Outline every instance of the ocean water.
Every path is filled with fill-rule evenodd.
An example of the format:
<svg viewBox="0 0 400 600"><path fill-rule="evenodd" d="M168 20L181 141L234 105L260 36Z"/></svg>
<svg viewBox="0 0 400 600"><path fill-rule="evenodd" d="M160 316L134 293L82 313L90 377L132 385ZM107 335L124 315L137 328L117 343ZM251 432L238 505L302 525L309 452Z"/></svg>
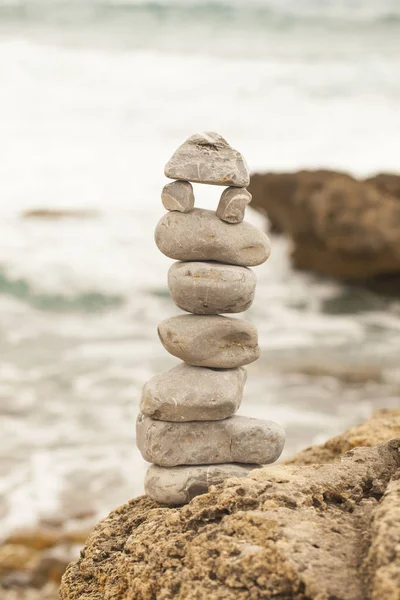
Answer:
<svg viewBox="0 0 400 600"><path fill-rule="evenodd" d="M167 294L166 275L170 261L158 252L153 241L154 228L163 211L159 193L165 182L162 168L179 143L197 130L217 130L245 155L252 171L328 167L365 175L380 171L398 171L400 151L400 4L395 1L324 2L315 0L158 1L0 1L0 511L2 531L56 515L63 519L96 518L141 492L146 466L135 447L135 422L142 384L154 374L177 363L157 341L157 322L178 312ZM258 268L257 298L247 317L259 327L262 358L251 366L241 413L279 421L287 430L286 456L309 444L320 442L368 416L374 408L400 406L400 303L290 269L288 241L273 237L273 253L268 263ZM197 205L214 208L221 190L195 186ZM79 211L68 218L22 218L27 210ZM248 220L267 229L264 219L249 209Z"/></svg>

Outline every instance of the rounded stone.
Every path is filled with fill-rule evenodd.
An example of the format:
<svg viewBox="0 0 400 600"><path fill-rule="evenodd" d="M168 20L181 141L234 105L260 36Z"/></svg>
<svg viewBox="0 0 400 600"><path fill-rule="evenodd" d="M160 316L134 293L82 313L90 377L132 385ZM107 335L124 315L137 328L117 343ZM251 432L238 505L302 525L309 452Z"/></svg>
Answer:
<svg viewBox="0 0 400 600"><path fill-rule="evenodd" d="M248 364L258 359L260 354L257 330L251 323L246 320L219 316L180 315L162 321L158 328L159 337L166 350L178 358L192 365L215 368L230 369Z"/></svg>
<svg viewBox="0 0 400 600"><path fill-rule="evenodd" d="M224 313L238 313L246 311L253 302L257 281L255 273L250 269L243 267L206 262L177 262L170 267L168 275L168 284L171 295L177 306L186 311L194 314L213 315Z"/></svg>
<svg viewBox="0 0 400 600"><path fill-rule="evenodd" d="M233 415L239 408L247 375L244 368L217 370L200 367L195 367L185 363L182 363L172 369L158 374L145 384L143 388L140 409L143 414L159 420L182 422L183 421L200 421L224 419Z"/></svg>
<svg viewBox="0 0 400 600"><path fill-rule="evenodd" d="M257 419L241 416L234 416L220 421L192 422L177 423L155 420L139 413L136 430L137 445L145 460L163 467L172 467L180 465L216 464L236 462L249 464L268 464L274 462L280 455L283 449L285 437L283 429L277 424L271 421Z"/></svg>
<svg viewBox="0 0 400 600"><path fill-rule="evenodd" d="M177 211L185 213L193 209L195 200L192 186L189 182L177 180L179 181L174 181L165 185L162 191L161 197L163 205L168 211Z"/></svg>
<svg viewBox="0 0 400 600"><path fill-rule="evenodd" d="M145 478L145 491L148 496L157 502L170 505L181 505L187 503L196 496L206 493L212 485L216 485L230 478L242 478L247 476L251 471L261 467L259 465L233 464L210 465L180 466L168 468L152 465L148 468Z"/></svg>
<svg viewBox="0 0 400 600"><path fill-rule="evenodd" d="M222 263L243 266L255 266L264 263L270 255L270 242L268 237L263 231L244 221L237 224L230 224L218 218L215 212L208 210L195 208L188 213L170 212L163 216L156 227L155 240L160 251L171 259L186 261L214 261Z"/></svg>
<svg viewBox="0 0 400 600"><path fill-rule="evenodd" d="M217 216L222 220L233 224L242 222L244 218L246 206L251 202L252 196L245 188L228 187L222 194L216 212Z"/></svg>

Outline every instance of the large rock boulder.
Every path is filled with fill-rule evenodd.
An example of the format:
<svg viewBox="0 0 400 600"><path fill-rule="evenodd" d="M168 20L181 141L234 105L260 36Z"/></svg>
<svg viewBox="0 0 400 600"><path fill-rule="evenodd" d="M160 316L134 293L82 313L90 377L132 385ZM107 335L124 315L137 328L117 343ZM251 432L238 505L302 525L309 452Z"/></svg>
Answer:
<svg viewBox="0 0 400 600"><path fill-rule="evenodd" d="M353 281L370 283L375 287L400 292L400 176L381 174L364 181L357 180L346 174L322 170L318 171L302 171L295 173L270 173L253 175L249 189L253 196L252 206L268 215L273 231L287 233L293 242L293 264L298 268Z"/></svg>
<svg viewBox="0 0 400 600"><path fill-rule="evenodd" d="M310 454L299 459L299 464L278 465L257 470L245 479L230 479L181 508L165 508L144 497L133 500L112 513L94 529L78 562L71 564L64 577L61 588L61 600L173 600L266 600L270 598L285 600L400 600L400 410L379 414L357 434L356 429L347 435L343 448L351 447L358 435L366 446L370 427L372 443L379 437L377 420L381 422L386 433L395 438L372 447L357 447L338 458L340 442L325 447L315 464L309 464Z"/></svg>

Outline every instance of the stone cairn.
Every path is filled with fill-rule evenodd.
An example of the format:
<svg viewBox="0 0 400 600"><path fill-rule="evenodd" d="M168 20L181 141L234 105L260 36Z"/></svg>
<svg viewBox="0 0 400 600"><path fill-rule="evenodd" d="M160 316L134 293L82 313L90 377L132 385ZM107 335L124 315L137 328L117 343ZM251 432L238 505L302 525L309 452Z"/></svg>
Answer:
<svg viewBox="0 0 400 600"><path fill-rule="evenodd" d="M158 223L154 239L160 251L175 261L168 272L168 285L172 298L179 308L191 314L172 317L161 322L158 328L159 337L166 350L183 361L177 366L152 378L144 387L137 424L137 445L145 460L151 463L145 478L145 490L148 496L161 503L176 505L187 503L195 496L207 492L209 487L231 477L244 477L253 469L275 461L281 454L284 444L284 430L274 422L235 415L241 403L246 376L243 366L258 359L260 352L256 328L249 321L220 315L244 312L253 302L257 278L250 267L265 263L270 253L270 243L266 233L243 221L245 209L252 196L246 189L250 179L248 168L241 154L235 150L219 134L209 132L191 136L175 153L166 166L165 175L174 181L166 185L162 192L162 203L169 212ZM194 207L194 193L190 182L225 186L216 212Z"/></svg>

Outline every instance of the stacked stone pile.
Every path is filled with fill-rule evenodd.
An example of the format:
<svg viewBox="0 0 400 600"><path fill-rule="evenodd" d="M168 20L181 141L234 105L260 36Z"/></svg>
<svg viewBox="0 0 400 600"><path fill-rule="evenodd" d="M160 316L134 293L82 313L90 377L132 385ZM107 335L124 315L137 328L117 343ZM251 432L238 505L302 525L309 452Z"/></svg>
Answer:
<svg viewBox="0 0 400 600"><path fill-rule="evenodd" d="M145 482L146 493L156 501L174 505L183 504L225 478L246 476L252 469L277 460L284 446L284 432L278 425L270 421L235 415L241 403L246 376L245 365L258 359L260 352L256 328L246 320L220 315L244 312L253 302L257 278L249 267L264 264L270 253L269 239L263 232L243 221L245 208L252 198L245 188L249 183L249 172L243 157L218 134L206 133L193 135L177 150L165 168L165 175L175 181L166 185L162 192L162 204L169 211L156 226L155 239L160 251L176 261L169 270L168 283L171 296L178 307L189 313L164 320L158 327L159 338L167 351L182 361L179 365L154 377L144 386L137 426L137 444L145 460L153 463L148 470ZM194 208L194 194L191 182L225 186L216 212Z"/></svg>

